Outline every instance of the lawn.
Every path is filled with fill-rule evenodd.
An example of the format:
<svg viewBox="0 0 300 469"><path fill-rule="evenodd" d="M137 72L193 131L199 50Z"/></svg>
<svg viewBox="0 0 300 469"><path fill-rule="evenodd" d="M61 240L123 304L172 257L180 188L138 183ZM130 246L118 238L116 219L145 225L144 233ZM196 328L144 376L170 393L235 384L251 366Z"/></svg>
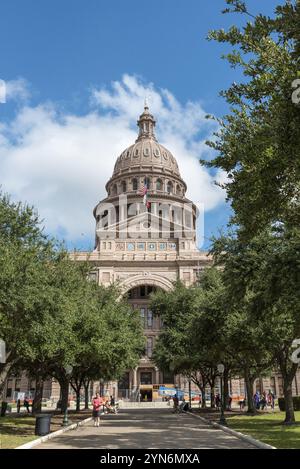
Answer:
<svg viewBox="0 0 300 469"><path fill-rule="evenodd" d="M15 415L11 416L0 417L0 448L3 449L15 448L35 439L39 437L34 434L35 428L35 417L30 414L25 413L20 416ZM76 423L91 416L91 410L81 410L79 413L74 410L69 410L69 423ZM51 432L61 429L63 417L62 413L50 411L52 415L51 422Z"/></svg>
<svg viewBox="0 0 300 469"><path fill-rule="evenodd" d="M11 417L9 416L0 418L0 448L3 449L14 448L30 441L38 437L34 435L35 423L35 418L31 416L27 416L21 417Z"/></svg>
<svg viewBox="0 0 300 469"><path fill-rule="evenodd" d="M258 415L254 417L252 416L244 416L226 417L229 427L244 434L250 435L259 440L278 448L282 449L286 448L291 449L300 449L300 411L294 413L295 414L298 425L288 426L282 425L285 416L284 412L278 412Z"/></svg>

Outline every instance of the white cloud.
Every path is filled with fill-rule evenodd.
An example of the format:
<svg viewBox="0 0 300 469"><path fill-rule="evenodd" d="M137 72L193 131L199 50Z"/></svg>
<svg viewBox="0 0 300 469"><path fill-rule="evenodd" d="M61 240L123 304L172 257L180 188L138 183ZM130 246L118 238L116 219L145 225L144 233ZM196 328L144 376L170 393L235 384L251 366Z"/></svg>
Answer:
<svg viewBox="0 0 300 469"><path fill-rule="evenodd" d="M22 101L27 101L30 97L29 85L28 81L23 78L19 78L15 80L5 81L4 80L5 86L6 102L10 100L19 101L24 102Z"/></svg>
<svg viewBox="0 0 300 469"><path fill-rule="evenodd" d="M182 106L168 90L158 90L151 84L146 84L134 76L124 75L121 81L114 82L110 89L91 90L93 107L87 115L79 116L62 113L51 104L42 104L37 107L24 106L10 123L0 126L0 181L4 190L12 194L15 199L23 200L35 205L44 221L47 231L53 234L62 233L69 242L75 242L83 234L93 242L94 234L94 222L92 210L98 201L105 196L105 184L112 174L114 164L121 151L135 141L137 133L136 119L142 113L144 97L150 95L149 105L157 120L157 133L159 141L171 150L176 158L182 175L188 186L188 197L193 200L203 202L206 210L210 210L224 202L225 192L214 185L214 178L199 164L198 159L208 150L203 141L212 129L199 103L189 102ZM21 89L15 86L15 95L21 95ZM222 175L218 174L218 179L222 180Z"/></svg>

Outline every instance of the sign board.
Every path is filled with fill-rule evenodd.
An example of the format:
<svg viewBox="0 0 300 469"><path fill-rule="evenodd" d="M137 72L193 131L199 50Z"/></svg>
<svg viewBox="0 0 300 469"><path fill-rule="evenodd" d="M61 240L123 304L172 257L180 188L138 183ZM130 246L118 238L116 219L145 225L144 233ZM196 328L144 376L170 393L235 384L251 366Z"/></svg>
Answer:
<svg viewBox="0 0 300 469"><path fill-rule="evenodd" d="M6 363L6 346L5 342L1 339L0 340L0 363Z"/></svg>

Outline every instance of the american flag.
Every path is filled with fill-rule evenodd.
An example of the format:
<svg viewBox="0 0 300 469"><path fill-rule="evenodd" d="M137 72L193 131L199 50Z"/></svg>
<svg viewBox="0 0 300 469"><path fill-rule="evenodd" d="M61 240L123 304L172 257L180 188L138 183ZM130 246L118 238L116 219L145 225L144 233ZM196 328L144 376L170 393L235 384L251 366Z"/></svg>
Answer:
<svg viewBox="0 0 300 469"><path fill-rule="evenodd" d="M143 197L143 204L148 208L150 208L150 203L147 199L148 189L147 184L143 184L139 190L138 190L137 194Z"/></svg>

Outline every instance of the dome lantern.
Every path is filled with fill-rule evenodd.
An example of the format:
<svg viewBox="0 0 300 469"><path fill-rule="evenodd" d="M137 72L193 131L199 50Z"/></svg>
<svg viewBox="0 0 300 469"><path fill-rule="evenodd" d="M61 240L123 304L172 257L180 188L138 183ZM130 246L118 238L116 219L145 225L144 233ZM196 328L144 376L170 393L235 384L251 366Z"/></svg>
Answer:
<svg viewBox="0 0 300 469"><path fill-rule="evenodd" d="M149 111L149 109L147 101L145 99L144 107L144 111L140 116L139 121L138 119L137 124L139 128L139 134L137 139L136 142L140 141L141 139L148 138L152 139L156 141L156 138L154 133L154 129L156 122L153 116Z"/></svg>

